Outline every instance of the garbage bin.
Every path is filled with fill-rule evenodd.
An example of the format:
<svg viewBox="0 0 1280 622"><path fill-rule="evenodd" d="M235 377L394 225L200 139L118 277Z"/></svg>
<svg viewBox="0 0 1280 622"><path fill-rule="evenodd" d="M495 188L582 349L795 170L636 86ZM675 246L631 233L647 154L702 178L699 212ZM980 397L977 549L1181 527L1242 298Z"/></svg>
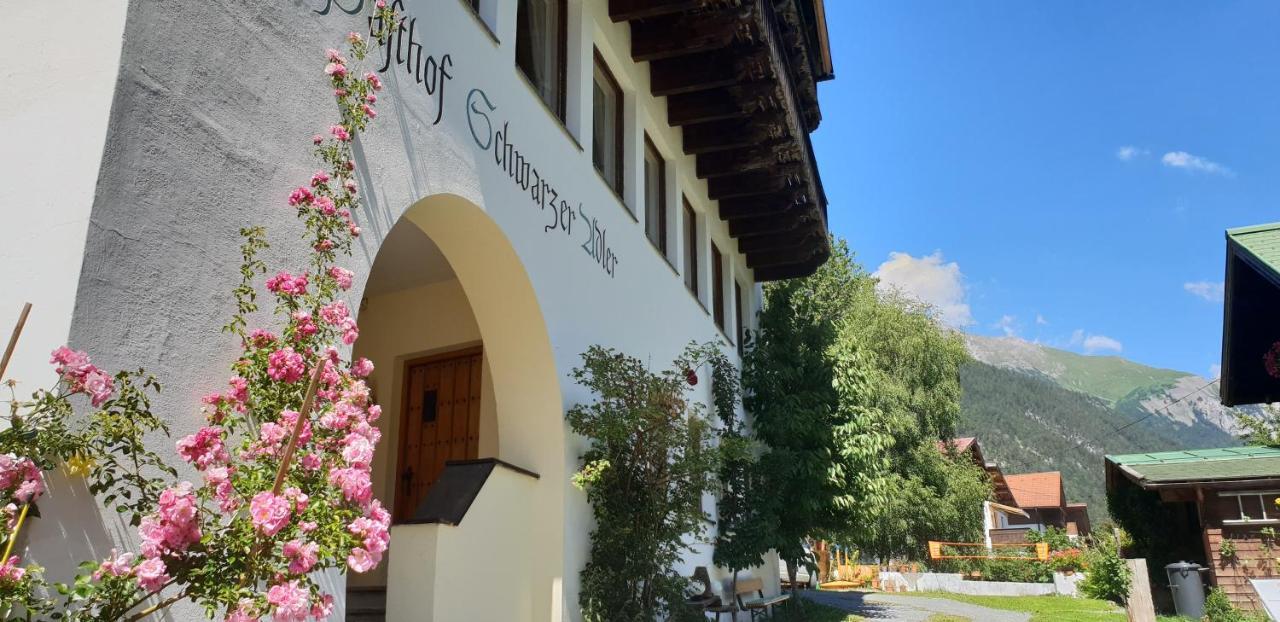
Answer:
<svg viewBox="0 0 1280 622"><path fill-rule="evenodd" d="M1203 583L1200 574L1202 567L1197 564L1184 561L1165 565L1177 615L1197 620L1203 617L1205 596Z"/></svg>

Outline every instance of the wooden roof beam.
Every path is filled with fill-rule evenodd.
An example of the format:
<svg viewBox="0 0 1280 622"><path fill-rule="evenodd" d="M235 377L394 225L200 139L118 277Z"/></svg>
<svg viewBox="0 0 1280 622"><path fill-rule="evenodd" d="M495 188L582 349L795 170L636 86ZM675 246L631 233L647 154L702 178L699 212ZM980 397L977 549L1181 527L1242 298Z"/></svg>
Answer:
<svg viewBox="0 0 1280 622"><path fill-rule="evenodd" d="M772 235L760 235L744 237L737 240L739 251L744 254L748 254L785 248L791 248L813 243L820 243L824 234L811 228L800 228L788 232Z"/></svg>
<svg viewBox="0 0 1280 622"><path fill-rule="evenodd" d="M815 220L808 215L802 213L797 215L779 216L770 216L730 221L729 224L730 236L737 238L774 235L795 231L805 225L818 224Z"/></svg>
<svg viewBox="0 0 1280 622"><path fill-rule="evenodd" d="M721 219L728 220L776 214L805 204L806 200L805 194L797 189L789 189L780 192L762 195L724 199L719 202L719 212Z"/></svg>
<svg viewBox="0 0 1280 622"><path fill-rule="evenodd" d="M696 169L697 176L703 179L737 174L742 172L777 167L802 161L800 155L796 153L793 140L779 143L754 146L743 149L729 150L701 155L697 158Z"/></svg>
<svg viewBox="0 0 1280 622"><path fill-rule="evenodd" d="M749 107L743 105L726 90L718 90L672 96L667 98L668 112L668 122L674 126L684 126L723 120L750 117Z"/></svg>
<svg viewBox="0 0 1280 622"><path fill-rule="evenodd" d="M735 85L742 81L745 74L738 66L737 52L721 50L690 57L653 61L650 65L650 84L652 96L659 97L689 93Z"/></svg>
<svg viewBox="0 0 1280 622"><path fill-rule="evenodd" d="M611 20L616 23L626 21L664 16L696 9L704 6L704 0L609 0L609 12Z"/></svg>
<svg viewBox="0 0 1280 622"><path fill-rule="evenodd" d="M717 200L780 192L790 187L789 180L793 175L799 174L799 167L792 165L783 165L764 171L750 171L734 175L712 178L708 180L708 196L713 200Z"/></svg>
<svg viewBox="0 0 1280 622"><path fill-rule="evenodd" d="M642 62L681 57L725 48L731 45L748 24L737 11L726 11L715 14L703 14L693 18L680 17L648 20L631 23L631 54L634 61Z"/></svg>
<svg viewBox="0 0 1280 622"><path fill-rule="evenodd" d="M784 127L781 114L776 112L767 112L743 118L687 125L683 127L683 150L688 155L694 155L732 149L742 148L778 140Z"/></svg>
<svg viewBox="0 0 1280 622"><path fill-rule="evenodd" d="M762 268L802 263L808 260L816 253L816 248L809 246L798 246L800 247L781 248L747 254L747 266L753 270L757 270Z"/></svg>
<svg viewBox="0 0 1280 622"><path fill-rule="evenodd" d="M824 246L823 251L804 261L798 263L786 265L763 267L752 271L756 282L766 282L806 276L812 274L826 261L830 254L830 249Z"/></svg>

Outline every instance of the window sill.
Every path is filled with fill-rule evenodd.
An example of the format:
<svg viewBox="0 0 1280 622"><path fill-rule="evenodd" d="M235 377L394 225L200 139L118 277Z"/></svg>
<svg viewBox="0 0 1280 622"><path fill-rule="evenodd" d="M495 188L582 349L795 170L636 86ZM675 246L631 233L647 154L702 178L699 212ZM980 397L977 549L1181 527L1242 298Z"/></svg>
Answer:
<svg viewBox="0 0 1280 622"><path fill-rule="evenodd" d="M592 167L600 181L602 182L608 191L617 201L622 210L630 217L633 222L639 223L638 217L629 207L625 201L618 192L593 162Z"/></svg>
<svg viewBox="0 0 1280 622"><path fill-rule="evenodd" d="M583 152L584 150L580 142L573 135L567 127L564 120L547 104L538 88L530 79L520 67L513 65L517 76L530 91L536 101L542 108L553 120L555 125L561 130L564 135L579 152Z"/></svg>
<svg viewBox="0 0 1280 622"><path fill-rule="evenodd" d="M490 26L477 11L470 0L459 0L464 7L466 13L470 15L481 27L484 32L495 46L500 46L500 41Z"/></svg>
<svg viewBox="0 0 1280 622"><path fill-rule="evenodd" d="M649 246L660 258L667 266L678 279L680 276L679 272L671 262L668 256L654 243L652 239L649 239L646 231L646 237L649 241ZM682 278L681 281L683 283Z"/></svg>
<svg viewBox="0 0 1280 622"><path fill-rule="evenodd" d="M710 316L710 312L702 301L699 295L689 289L688 285L682 281L683 288L707 316Z"/></svg>

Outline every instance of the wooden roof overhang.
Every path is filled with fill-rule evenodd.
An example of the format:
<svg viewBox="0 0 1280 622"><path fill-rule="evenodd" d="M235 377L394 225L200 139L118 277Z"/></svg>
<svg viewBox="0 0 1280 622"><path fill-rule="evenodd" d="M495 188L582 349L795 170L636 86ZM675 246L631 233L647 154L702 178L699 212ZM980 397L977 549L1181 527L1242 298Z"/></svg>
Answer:
<svg viewBox="0 0 1280 622"><path fill-rule="evenodd" d="M632 59L650 63L652 95L666 98L669 124L682 127L684 152L696 157L696 174L707 181L709 198L718 202L720 213L758 282L811 275L830 256L825 199L809 136L821 120L815 83L833 77L821 0L608 0L611 20L630 24Z"/></svg>

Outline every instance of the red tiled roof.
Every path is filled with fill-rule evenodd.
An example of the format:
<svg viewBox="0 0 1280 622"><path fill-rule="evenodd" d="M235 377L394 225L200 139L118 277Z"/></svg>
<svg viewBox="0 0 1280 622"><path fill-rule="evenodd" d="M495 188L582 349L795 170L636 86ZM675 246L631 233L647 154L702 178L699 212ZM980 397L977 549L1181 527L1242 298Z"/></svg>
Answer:
<svg viewBox="0 0 1280 622"><path fill-rule="evenodd" d="M1019 474L1006 474L1005 479L1019 508L1034 508L1063 507L1062 483L1060 472L1050 472Z"/></svg>
<svg viewBox="0 0 1280 622"><path fill-rule="evenodd" d="M940 450L945 450L949 447L953 448L957 453L961 453L969 449L976 441L976 437L964 437L952 439L948 441L937 440L937 445Z"/></svg>

